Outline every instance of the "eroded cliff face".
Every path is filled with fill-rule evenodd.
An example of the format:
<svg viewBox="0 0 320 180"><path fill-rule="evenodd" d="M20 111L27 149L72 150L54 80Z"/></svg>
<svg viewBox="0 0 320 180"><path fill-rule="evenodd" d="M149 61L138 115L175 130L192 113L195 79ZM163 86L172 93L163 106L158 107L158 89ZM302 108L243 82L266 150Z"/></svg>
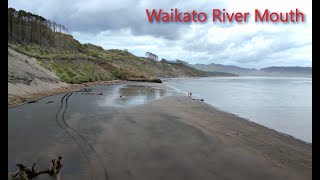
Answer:
<svg viewBox="0 0 320 180"><path fill-rule="evenodd" d="M38 64L37 59L29 57L18 52L8 47L8 98L11 97L25 95L50 90L68 85L60 80L55 73L50 71Z"/></svg>

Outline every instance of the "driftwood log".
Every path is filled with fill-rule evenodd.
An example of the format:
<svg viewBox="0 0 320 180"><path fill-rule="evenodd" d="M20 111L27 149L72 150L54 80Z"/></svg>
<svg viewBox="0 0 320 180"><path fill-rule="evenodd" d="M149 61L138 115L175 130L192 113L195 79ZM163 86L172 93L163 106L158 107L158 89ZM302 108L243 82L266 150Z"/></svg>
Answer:
<svg viewBox="0 0 320 180"><path fill-rule="evenodd" d="M17 164L17 167L20 169L10 175L13 177L15 177L19 175L22 180L28 180L41 174L47 173L48 174L52 176L55 176L57 180L60 180L60 176L59 171L60 170L62 166L61 162L62 158L61 156L58 156L58 160L54 159L51 161L51 165L47 168L42 170L35 170L34 168L36 164L35 162L31 168L30 168L22 164Z"/></svg>

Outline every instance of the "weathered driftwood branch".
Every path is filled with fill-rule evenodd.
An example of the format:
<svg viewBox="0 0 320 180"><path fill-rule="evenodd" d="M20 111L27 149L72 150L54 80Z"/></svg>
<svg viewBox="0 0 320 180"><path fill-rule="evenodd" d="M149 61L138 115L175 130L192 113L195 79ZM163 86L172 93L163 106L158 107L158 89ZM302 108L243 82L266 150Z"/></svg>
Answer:
<svg viewBox="0 0 320 180"><path fill-rule="evenodd" d="M13 177L15 177L19 175L22 180L28 180L41 174L47 173L51 175L52 176L56 176L57 179L60 179L59 170L60 170L62 166L61 162L62 158L61 156L58 156L58 160L54 159L50 162L52 162L49 168L48 168L41 170L35 170L34 168L36 164L35 162L31 168L27 167L26 166L21 164L17 164L17 165L19 168L20 169L10 175Z"/></svg>

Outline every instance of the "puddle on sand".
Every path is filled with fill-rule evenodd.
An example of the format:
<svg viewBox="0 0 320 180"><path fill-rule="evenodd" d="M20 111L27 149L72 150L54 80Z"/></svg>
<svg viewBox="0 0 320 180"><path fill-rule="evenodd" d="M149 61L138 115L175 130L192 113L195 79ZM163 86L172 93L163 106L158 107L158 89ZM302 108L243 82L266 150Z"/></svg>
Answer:
<svg viewBox="0 0 320 180"><path fill-rule="evenodd" d="M158 87L147 86L137 85L123 85L125 86L117 87L117 88L115 92L108 96L104 96L104 98L100 99L98 103L101 106L129 106L142 104L147 102L148 101L158 99L165 96L171 96L176 94L177 93L172 90L166 89Z"/></svg>

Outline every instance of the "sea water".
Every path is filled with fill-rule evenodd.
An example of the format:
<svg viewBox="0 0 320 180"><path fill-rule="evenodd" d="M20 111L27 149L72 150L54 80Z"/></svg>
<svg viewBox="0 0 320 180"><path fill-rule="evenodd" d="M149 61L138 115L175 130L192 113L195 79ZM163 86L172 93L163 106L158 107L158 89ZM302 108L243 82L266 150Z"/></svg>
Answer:
<svg viewBox="0 0 320 180"><path fill-rule="evenodd" d="M207 78L191 78L165 79L163 82L183 93L192 92L194 97L199 98L203 98L205 102L214 106L220 109L234 114L270 128L289 135L307 142L312 142L312 78L263 77L209 77Z"/></svg>

